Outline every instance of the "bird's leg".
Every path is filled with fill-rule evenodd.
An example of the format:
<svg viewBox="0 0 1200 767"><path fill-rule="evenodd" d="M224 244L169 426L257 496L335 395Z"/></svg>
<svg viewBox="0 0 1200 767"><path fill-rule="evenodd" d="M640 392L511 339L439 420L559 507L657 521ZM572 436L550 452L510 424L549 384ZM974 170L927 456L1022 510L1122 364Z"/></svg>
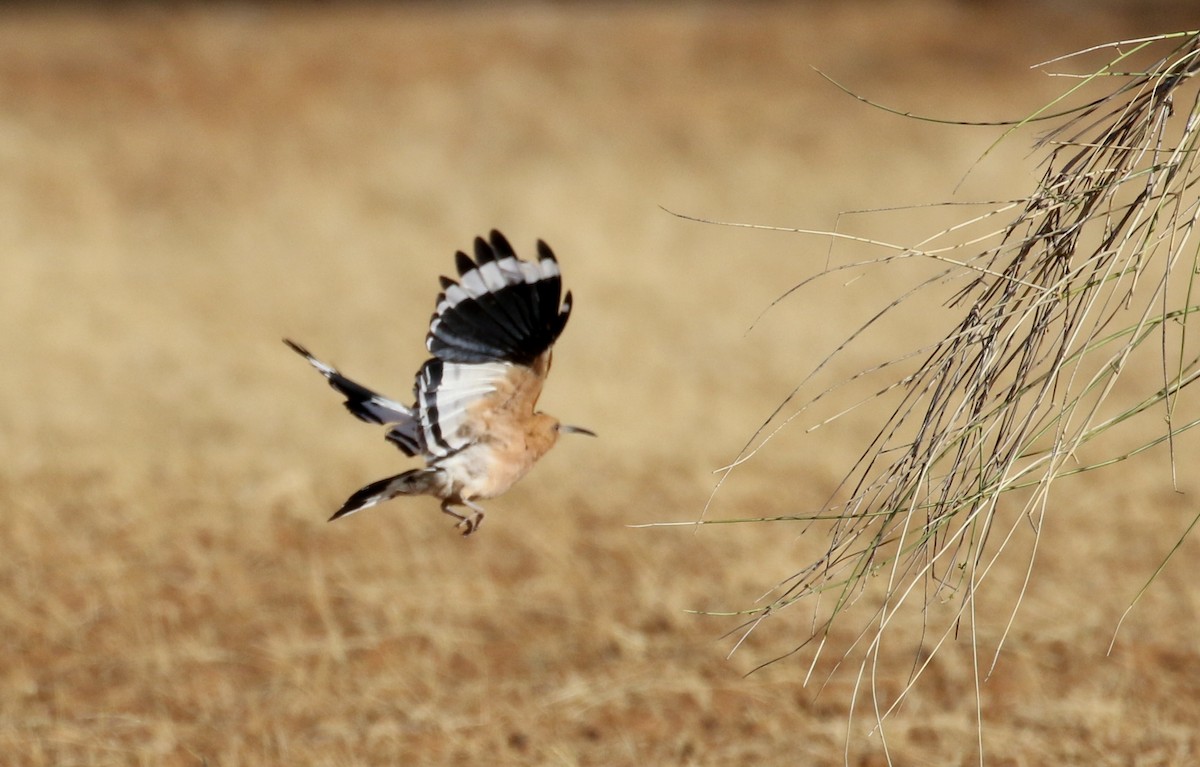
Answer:
<svg viewBox="0 0 1200 767"><path fill-rule="evenodd" d="M463 500L458 503L466 506L476 512L470 517L459 514L450 508L455 504L448 500L442 503L441 509L444 513L457 519L456 527L463 527L462 535L466 536L471 534L477 530L481 523L484 516L484 510L479 506L467 500Z"/></svg>
<svg viewBox="0 0 1200 767"><path fill-rule="evenodd" d="M451 509L452 504L448 499L441 504L442 512L457 519L456 528L467 524L467 529L464 533L464 535L471 533L469 518L459 514Z"/></svg>
<svg viewBox="0 0 1200 767"><path fill-rule="evenodd" d="M464 532L464 536L479 529L485 514L484 509L478 505L468 500L463 500L463 504L475 512L470 521L470 526L468 530Z"/></svg>

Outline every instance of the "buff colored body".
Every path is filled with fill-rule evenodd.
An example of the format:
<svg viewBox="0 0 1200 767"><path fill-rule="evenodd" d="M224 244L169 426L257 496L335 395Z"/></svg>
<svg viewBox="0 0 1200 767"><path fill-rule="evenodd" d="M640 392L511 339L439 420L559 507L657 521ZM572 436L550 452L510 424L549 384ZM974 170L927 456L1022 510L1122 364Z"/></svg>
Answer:
<svg viewBox="0 0 1200 767"><path fill-rule="evenodd" d="M538 359L534 368L516 367L499 384L496 392L482 399L471 408L471 414L459 428L457 436L471 441L470 446L443 459L410 480L406 494L424 494L443 499L442 511L460 520L465 535L475 531L483 517L483 510L472 501L492 498L504 493L525 475L556 443L562 426L554 417L534 411L550 361L549 353ZM462 504L476 513L470 517L461 516L451 509ZM586 432L576 427L566 427L572 431Z"/></svg>

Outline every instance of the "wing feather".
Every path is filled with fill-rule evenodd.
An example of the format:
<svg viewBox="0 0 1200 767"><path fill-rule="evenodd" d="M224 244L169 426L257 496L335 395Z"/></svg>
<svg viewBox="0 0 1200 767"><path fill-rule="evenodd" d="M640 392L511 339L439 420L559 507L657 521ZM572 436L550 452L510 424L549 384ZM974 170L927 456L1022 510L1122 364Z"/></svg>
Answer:
<svg viewBox="0 0 1200 767"><path fill-rule="evenodd" d="M424 364L418 376L416 415L419 421L424 451L431 460L441 459L458 452L479 440L478 424L472 418L473 408L486 398L496 393L512 367L509 363L486 363L472 364L448 363L432 358Z"/></svg>
<svg viewBox="0 0 1200 767"><path fill-rule="evenodd" d="M560 274L554 254L544 242L538 241L538 261L520 261L507 240L499 231L491 231L488 241L478 237L475 243L475 261L460 251L455 257L460 279L456 282L443 277L443 292L438 298L427 337L427 347L434 357L444 362L468 364L505 362L527 366L551 347L563 330L570 312L570 295L563 300Z"/></svg>
<svg viewBox="0 0 1200 767"><path fill-rule="evenodd" d="M385 437L409 456L416 455L420 448L418 437L419 424L413 409L373 391L344 376L335 368L317 359L304 346L285 338L284 343L303 357L328 380L330 386L346 398L343 404L350 413L364 422L391 426Z"/></svg>

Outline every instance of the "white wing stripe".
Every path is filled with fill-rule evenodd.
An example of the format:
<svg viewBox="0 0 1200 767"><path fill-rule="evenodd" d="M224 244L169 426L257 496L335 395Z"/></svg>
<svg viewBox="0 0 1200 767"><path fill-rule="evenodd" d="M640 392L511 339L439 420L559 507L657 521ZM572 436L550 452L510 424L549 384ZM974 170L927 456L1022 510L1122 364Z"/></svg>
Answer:
<svg viewBox="0 0 1200 767"><path fill-rule="evenodd" d="M526 262L513 258L506 258L501 261L487 263L462 275L459 283L448 286L444 291L444 298L436 305L435 316L441 314L466 300L497 291L507 286L521 283L532 284L559 275L558 265L553 261Z"/></svg>
<svg viewBox="0 0 1200 767"><path fill-rule="evenodd" d="M461 429L467 423L473 404L496 392L498 380L506 377L511 366L505 363L470 364L444 363L434 360L426 364L419 377L417 390L418 416L427 453L435 457L444 457L473 443L477 436Z"/></svg>
<svg viewBox="0 0 1200 767"><path fill-rule="evenodd" d="M476 270L483 282L489 292L496 292L502 289L509 283L497 262L493 261L479 266Z"/></svg>

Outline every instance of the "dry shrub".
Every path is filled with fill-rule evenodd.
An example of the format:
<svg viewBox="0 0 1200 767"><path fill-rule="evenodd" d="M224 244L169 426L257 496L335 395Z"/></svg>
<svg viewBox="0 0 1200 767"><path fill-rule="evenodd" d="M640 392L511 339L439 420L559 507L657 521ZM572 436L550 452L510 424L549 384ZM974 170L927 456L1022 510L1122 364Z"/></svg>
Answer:
<svg viewBox="0 0 1200 767"><path fill-rule="evenodd" d="M752 521L821 525L828 544L823 554L774 587L762 604L744 612L738 642L783 608L805 601L815 612L810 633L793 651L810 650L813 669L827 648L841 647L839 664L857 651L859 690L870 689L870 705L880 722L897 706L945 641L965 629L973 643L976 684L996 663L975 643L980 589L1021 532L1029 533L1027 569L993 648L998 655L1030 580L1039 537L1060 479L1108 467L1163 444L1174 471L1174 441L1198 423L1181 394L1200 376L1200 353L1189 329L1200 257L1193 234L1200 208L1196 151L1200 136L1200 33L1190 32L1099 46L1072 56L1107 54L1112 58L1043 110L1008 127L1001 139L1024 127L1052 123L1036 144L1045 168L1036 189L1024 199L991 205L983 214L942 231L916 246L903 248L870 241L890 251L880 258L829 267L783 294L801 293L821 279L911 259L931 259L947 266L903 291L848 336L763 423L721 477L720 483L787 426L815 413L820 402L864 385L868 392L810 427L823 427L868 403L888 402L887 415L824 509ZM949 299L958 322L932 344L904 351L804 399L800 393L860 336L885 324L901 306L923 301L955 280L965 283ZM922 613L922 645L906 688L880 697L875 684L880 645L906 607ZM870 615L851 633L848 646L829 640L853 605ZM1133 391L1127 372L1157 368L1157 389ZM1097 86L1104 92L1080 106L1061 106ZM832 238L865 241L846 233L788 229ZM1007 225L976 235L980 225L1007 219Z"/></svg>

